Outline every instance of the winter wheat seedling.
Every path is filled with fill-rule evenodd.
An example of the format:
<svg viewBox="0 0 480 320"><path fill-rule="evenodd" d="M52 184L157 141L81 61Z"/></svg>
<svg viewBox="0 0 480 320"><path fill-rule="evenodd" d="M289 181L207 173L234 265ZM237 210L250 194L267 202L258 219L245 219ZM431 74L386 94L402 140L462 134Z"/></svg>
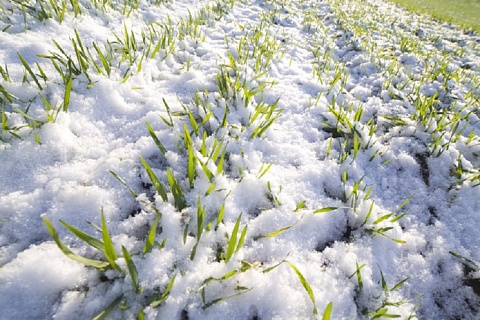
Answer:
<svg viewBox="0 0 480 320"><path fill-rule="evenodd" d="M348 277L348 279L352 278L355 274L357 279L357 284L360 291L364 290L363 289L363 282L361 273L361 269L365 267L367 265L365 264L359 265L357 260L356 265L356 269L354 273Z"/></svg>
<svg viewBox="0 0 480 320"><path fill-rule="evenodd" d="M284 263L288 264L293 271L294 271L303 287L309 296L313 304L313 314L316 315L318 314L318 309L317 311L314 293L310 285L304 276L297 267L296 265L295 265L291 262L287 260L284 260L279 263L275 265L264 270L263 273L267 273L270 272L278 267L282 264Z"/></svg>
<svg viewBox="0 0 480 320"><path fill-rule="evenodd" d="M183 192L177 180L170 169L169 167L167 170L167 176L171 189L174 199L174 204L178 211L182 211L187 205Z"/></svg>
<svg viewBox="0 0 480 320"><path fill-rule="evenodd" d="M155 237L157 230L157 225L161 216L162 215L157 215L153 223L146 239L145 242L143 249L143 254L145 255L151 252L154 247L155 243Z"/></svg>
<svg viewBox="0 0 480 320"><path fill-rule="evenodd" d="M166 203L168 200L167 194L164 186L156 176L151 168L145 160L141 157L140 156L140 160L146 171L148 176L149 176L151 182L157 192Z"/></svg>
<svg viewBox="0 0 480 320"><path fill-rule="evenodd" d="M42 219L48 230L51 236L57 245L64 254L71 259L77 262L81 263L85 265L90 266L102 271L106 270L111 265L107 262L96 260L89 259L75 254L66 246L62 242L57 232L47 217L43 215ZM88 243L94 243L90 245L98 248L102 248L102 246L98 240L93 241L91 236L83 237L84 233L83 232L75 234L82 240ZM81 237L78 235L83 235Z"/></svg>
<svg viewBox="0 0 480 320"><path fill-rule="evenodd" d="M199 244L204 228L205 220L205 207L202 207L200 197L198 197L197 206L197 227L196 242L193 248L192 249L190 256L190 260L193 260L195 256L198 244Z"/></svg>
<svg viewBox="0 0 480 320"><path fill-rule="evenodd" d="M122 250L123 256L127 265L127 268L129 272L135 291L137 294L141 293L141 289L139 283L138 274L137 269L129 253L126 248L122 245Z"/></svg>
<svg viewBox="0 0 480 320"><path fill-rule="evenodd" d="M28 63L21 54L17 52L17 54L19 58L24 66L26 70L30 75L36 84L39 90L43 90L43 88L40 84L37 77L30 67Z"/></svg>
<svg viewBox="0 0 480 320"><path fill-rule="evenodd" d="M399 289L409 278L404 279L395 284L392 288L388 288L387 284L382 271L380 269L380 278L381 276L380 282L382 289L382 291L377 299L382 298L381 305L373 312L369 312L369 316L373 319L390 318L400 318L400 315L388 313L389 312L388 308L391 306L399 306L405 304L411 300L406 300L395 302L389 301L389 297L390 293ZM419 298L422 296L418 296L414 300Z"/></svg>
<svg viewBox="0 0 480 320"><path fill-rule="evenodd" d="M112 171L109 171L114 177L126 187L127 187L134 198L137 198L138 196L138 194L129 186L128 185L119 175Z"/></svg>
<svg viewBox="0 0 480 320"><path fill-rule="evenodd" d="M227 251L226 249L224 260L225 258L225 263L228 263L234 253L238 252L241 248L245 239L245 238L247 231L247 226L244 227L241 233L239 240L237 242L237 238L240 225L241 218L241 214L240 214L235 224L229 239L228 240Z"/></svg>
<svg viewBox="0 0 480 320"><path fill-rule="evenodd" d="M154 141L157 147L162 154L164 157L167 151L161 142L158 138L150 124L147 122L146 121L146 125L150 135Z"/></svg>
<svg viewBox="0 0 480 320"><path fill-rule="evenodd" d="M330 320L333 307L333 303L331 302L330 301L324 311L322 318L322 320Z"/></svg>
<svg viewBox="0 0 480 320"><path fill-rule="evenodd" d="M108 77L110 77L111 71L111 60L107 60L108 52L106 56L95 42L93 42L93 46L97 54L100 59L102 65ZM99 69L96 70L100 73L101 73L101 70Z"/></svg>
<svg viewBox="0 0 480 320"><path fill-rule="evenodd" d="M107 319L108 314L112 311L122 302L123 298L123 296L119 296L110 304L107 307L94 317L93 316L92 320L102 320Z"/></svg>
<svg viewBox="0 0 480 320"><path fill-rule="evenodd" d="M264 238L270 238L275 237L279 235L288 230L296 225L303 219L303 214L296 222L290 225L279 229L275 231L269 233L265 235L261 235L254 237L254 240L258 240Z"/></svg>
<svg viewBox="0 0 480 320"><path fill-rule="evenodd" d="M150 303L150 306L154 308L158 307L164 303L168 297L175 281L176 275L174 275L170 280L170 281L163 292L154 297Z"/></svg>

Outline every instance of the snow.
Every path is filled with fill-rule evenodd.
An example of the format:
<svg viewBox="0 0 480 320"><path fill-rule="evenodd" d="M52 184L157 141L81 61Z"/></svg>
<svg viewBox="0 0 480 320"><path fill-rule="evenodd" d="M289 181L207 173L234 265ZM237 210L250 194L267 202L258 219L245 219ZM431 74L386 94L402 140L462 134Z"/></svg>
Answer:
<svg viewBox="0 0 480 320"><path fill-rule="evenodd" d="M200 37L189 35L176 39L172 52L161 48L154 58L137 59L130 66L116 53L109 77L88 69L89 78L83 73L74 76L69 109L36 128L24 127L14 131L18 138L3 127L0 137L0 319L83 319L95 317L120 296L126 308L116 307L107 315L113 319L135 319L140 309L148 319L314 319L314 304L321 317L329 302L333 302L332 319L364 319L384 307L405 319L414 314L420 319L479 319L478 268L470 271L454 253L480 263L480 231L477 224L480 207L480 188L472 178L479 170L478 84L480 73L480 37L379 0L368 1L309 0L292 2L255 0L235 1L140 1L130 14L122 14L123 1L106 6L106 13L83 0L81 16L68 11L62 24L54 17L40 22L28 14L25 25L22 11L12 1L0 0L0 55L1 66L8 70L11 81L0 76L0 86L16 98L11 103L0 90L1 107L11 129L30 122L17 109L45 122L48 115L39 92L57 109L61 106L66 86L50 60L38 56L60 52L53 40L75 58L72 42L77 33L102 69L92 41L106 51L107 40L114 46L124 39L124 27L134 34L141 54L147 49L141 34L148 40L149 27L163 30L169 18L174 25L215 7L222 9L199 26ZM270 64L256 78L255 61L269 54L256 52L239 71L249 90L265 84L245 108L245 90L227 102L220 94L217 78L222 68L235 80L228 54L240 61L239 39L254 38L256 30L275 47ZM61 220L101 240L103 235L91 225L101 226L102 211L124 274L114 270L100 271L67 258L56 245L41 218L46 216L56 228L60 238L74 253L93 259L106 259L67 230ZM428 99L438 93L439 110L456 109L463 117L456 129L433 120L424 123L409 116L415 113L416 93ZM248 125L258 103L275 104L281 115L260 137L251 137L264 114ZM188 174L188 151L184 149L184 124L191 132L197 173L190 189ZM248 226L244 244L226 261L224 256L236 222L241 214L237 242L244 227ZM172 171L183 191L187 205L180 213L168 183L167 168ZM142 156L168 190L168 201L163 201L139 160ZM161 215L154 240L165 245L143 255L144 245L158 211ZM121 246L131 252L142 292L136 293ZM221 142L225 157L223 173L217 173L218 164L202 154L202 145L210 156ZM184 110L203 120L211 110L212 114L197 137ZM158 307L150 306L150 299L164 292L174 275L175 280L166 300ZM354 156L352 140L341 146L342 136L358 134L363 144ZM19 59L17 51L27 60L41 82L41 91ZM198 203L205 208L205 222L200 240L197 236ZM397 221L378 219L394 211L411 196L411 200L397 213L406 215ZM167 151L162 156L144 123L148 122ZM341 110L355 128L338 122L330 108ZM315 295L312 299L291 264L297 267ZM440 153L430 143L436 136L447 149ZM128 188L109 172L113 172L139 195L135 199ZM433 79L427 78L444 62L446 67ZM215 175L211 180L203 171L200 161ZM49 78L42 81L35 61ZM196 95L209 109L195 106ZM228 127L220 127L227 108ZM224 208L223 222L217 224L217 215ZM372 233L373 229L386 228L383 235ZM459 177L455 170L460 166L466 170ZM353 120L357 110L363 110L359 120ZM253 39L244 46L254 51ZM382 274L389 290L382 290ZM314 212L329 207L337 208L326 212ZM389 116L405 123L398 126ZM437 127L447 133L438 137ZM468 141L471 131L476 139Z"/></svg>
<svg viewBox="0 0 480 320"><path fill-rule="evenodd" d="M51 315L51 307L57 302L58 294L63 291L74 293L75 289L85 284L90 278L88 270L81 265L70 260L64 258L63 254L57 248L55 244L49 243L43 243L39 245L33 245L29 248L18 254L16 258L2 268L2 298L2 309L4 318L18 317L33 318L41 317L46 318Z"/></svg>

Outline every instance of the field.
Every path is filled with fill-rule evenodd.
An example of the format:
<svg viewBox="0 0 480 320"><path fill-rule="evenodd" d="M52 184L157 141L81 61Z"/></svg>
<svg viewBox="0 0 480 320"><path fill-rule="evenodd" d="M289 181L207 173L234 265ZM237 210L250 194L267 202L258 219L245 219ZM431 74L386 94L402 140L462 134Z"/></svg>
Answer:
<svg viewBox="0 0 480 320"><path fill-rule="evenodd" d="M383 0L198 0L44 0L30 1L0 0L0 319L327 319L480 319L480 37L476 32L438 21Z"/></svg>
<svg viewBox="0 0 480 320"><path fill-rule="evenodd" d="M473 29L480 32L480 1L476 0L391 0L391 1L402 5L410 9L429 14L442 20L448 21L458 25Z"/></svg>

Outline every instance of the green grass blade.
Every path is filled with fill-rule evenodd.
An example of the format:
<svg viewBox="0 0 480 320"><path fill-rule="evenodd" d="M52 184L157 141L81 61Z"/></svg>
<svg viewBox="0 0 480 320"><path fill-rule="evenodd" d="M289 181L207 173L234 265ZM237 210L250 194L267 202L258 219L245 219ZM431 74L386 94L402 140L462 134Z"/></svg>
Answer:
<svg viewBox="0 0 480 320"><path fill-rule="evenodd" d="M476 269L480 269L480 266L470 259L467 258L455 252L451 251L449 251L449 254L458 259L462 261L461 262L470 268L474 270Z"/></svg>
<svg viewBox="0 0 480 320"><path fill-rule="evenodd" d="M205 196L207 196L215 189L216 185L215 183L212 183L205 193Z"/></svg>
<svg viewBox="0 0 480 320"><path fill-rule="evenodd" d="M122 245L122 252L126 262L128 270L132 280L135 290L137 294L141 292L141 290L139 284L138 273L135 265L129 253L126 248Z"/></svg>
<svg viewBox="0 0 480 320"><path fill-rule="evenodd" d="M62 243L58 234L56 230L51 223L46 217L42 217L42 219L47 228L48 231L55 242L61 251L69 258L77 262L81 263L85 265L90 266L102 271L108 269L109 263L102 261L85 258L81 256L75 254L66 246Z"/></svg>
<svg viewBox="0 0 480 320"><path fill-rule="evenodd" d="M253 289L251 288L242 288L241 287L242 291L235 294L223 297L216 299L213 300L203 306L202 309L206 309L217 303L233 298L245 293L246 293Z"/></svg>
<svg viewBox="0 0 480 320"><path fill-rule="evenodd" d="M222 205L219 210L219 212L217 216L217 225L218 225L223 222L223 218L225 209L225 204L222 204Z"/></svg>
<svg viewBox="0 0 480 320"><path fill-rule="evenodd" d="M187 149L189 145L192 145L193 143L193 141L189 132L188 128L186 124L184 124L184 133L183 137L185 149ZM175 117L175 112L174 115Z"/></svg>
<svg viewBox="0 0 480 320"><path fill-rule="evenodd" d="M242 247L248 230L248 226L245 226L243 230L242 231L241 236L238 242L237 246L235 250L235 252L238 252L241 248Z"/></svg>
<svg viewBox="0 0 480 320"><path fill-rule="evenodd" d="M263 238L269 238L277 236L282 233L286 231L296 225L301 219L299 219L293 224L283 228L277 230L273 232L269 233L265 235L264 235L257 236L253 239L256 240Z"/></svg>
<svg viewBox="0 0 480 320"><path fill-rule="evenodd" d="M37 69L39 70L40 76L44 81L45 83L48 79L48 78L45 73L41 67L38 63L37 61L36 63Z"/></svg>
<svg viewBox="0 0 480 320"><path fill-rule="evenodd" d="M155 242L155 238L157 226L158 222L160 218L160 214L159 216L158 214L153 223L147 238L143 249L143 253L144 255L151 252L154 246Z"/></svg>
<svg viewBox="0 0 480 320"><path fill-rule="evenodd" d="M390 238L391 240L397 243L402 244L406 244L406 241L399 239L394 238Z"/></svg>
<svg viewBox="0 0 480 320"><path fill-rule="evenodd" d="M6 90L1 84L0 86L0 93L2 93L2 94L9 103L12 103L14 98L18 100L18 98L6 91Z"/></svg>
<svg viewBox="0 0 480 320"><path fill-rule="evenodd" d="M368 222L368 221L370 217L372 212L373 212L374 204L376 202L372 201L366 216L363 223L359 226L362 227Z"/></svg>
<svg viewBox="0 0 480 320"><path fill-rule="evenodd" d="M395 213L397 212L407 205L412 199L414 195L409 196L406 200L405 199L402 203L397 209L392 212Z"/></svg>
<svg viewBox="0 0 480 320"><path fill-rule="evenodd" d="M239 270L233 270L228 272L221 277L220 278L210 277L204 280L202 286L196 291L199 291L211 282L220 281L226 280L230 278L239 272Z"/></svg>
<svg viewBox="0 0 480 320"><path fill-rule="evenodd" d="M275 237L291 228L292 227L298 223L296 221L295 223L286 227L279 229L276 231L268 233L265 235L255 237L255 241L256 240L264 238L271 238Z"/></svg>
<svg viewBox="0 0 480 320"><path fill-rule="evenodd" d="M262 273L266 273L270 272L278 267L286 261L287 260L283 260L277 264L273 265L273 266L266 269L262 271Z"/></svg>
<svg viewBox="0 0 480 320"><path fill-rule="evenodd" d="M93 45L95 49L96 50L99 57L104 68L107 73L108 76L110 76L110 72L111 72L110 66L107 61L104 55L101 50L95 42L93 42Z"/></svg>
<svg viewBox="0 0 480 320"><path fill-rule="evenodd" d="M140 309L137 315L137 320L145 320L145 318L144 311L141 309Z"/></svg>
<svg viewBox="0 0 480 320"><path fill-rule="evenodd" d="M313 291L303 275L296 266L292 263L286 260L284 261L293 269L300 281L304 288L307 292L313 304L313 314L316 315L318 314L318 311L316 307L315 298Z"/></svg>
<svg viewBox="0 0 480 320"><path fill-rule="evenodd" d="M167 169L167 176L172 192L174 198L175 206L179 212L180 211L182 210L187 206L186 201L183 192L181 188L173 174L170 170L171 169Z"/></svg>
<svg viewBox="0 0 480 320"><path fill-rule="evenodd" d="M81 39L77 30L75 29L74 31L75 35L78 45L79 49L80 47L80 52L82 53L84 57L86 56L84 47L83 46Z"/></svg>
<svg viewBox="0 0 480 320"><path fill-rule="evenodd" d="M159 41L155 47L150 57L152 59L154 59L156 55L159 51L161 47L161 41Z"/></svg>
<svg viewBox="0 0 480 320"><path fill-rule="evenodd" d="M94 229L101 233L102 231L102 229L97 225L89 221L87 221L85 222L94 228Z"/></svg>
<svg viewBox="0 0 480 320"><path fill-rule="evenodd" d="M325 213L333 211L344 207L326 207L324 208L318 209L313 212L313 214Z"/></svg>
<svg viewBox="0 0 480 320"><path fill-rule="evenodd" d="M229 110L228 105L226 109L225 107L225 110L224 115L222 121L221 128L226 128L228 123L228 118Z"/></svg>
<svg viewBox="0 0 480 320"><path fill-rule="evenodd" d="M382 287L385 292L388 292L388 289L387 284L382 271L380 270L381 279L381 283Z"/></svg>
<svg viewBox="0 0 480 320"><path fill-rule="evenodd" d="M331 316L331 314L333 306L332 302L330 302L327 306L325 310L323 315L322 320L330 320Z"/></svg>
<svg viewBox="0 0 480 320"><path fill-rule="evenodd" d="M268 121L259 125L252 133L250 136L250 139L252 139L256 137L261 137L265 132L280 116L279 114Z"/></svg>
<svg viewBox="0 0 480 320"><path fill-rule="evenodd" d="M170 109L165 99L163 98L162 97L163 102L168 114L169 118L169 120L165 119L166 118L161 117L162 119L168 126L173 127L174 123L173 124L173 120L171 116Z"/></svg>
<svg viewBox="0 0 480 320"><path fill-rule="evenodd" d="M399 282L390 289L390 291L394 291L401 287L405 282L409 280L410 277L408 277L404 279Z"/></svg>
<svg viewBox="0 0 480 320"><path fill-rule="evenodd" d="M388 310L387 308L382 308L384 309L376 310L376 312L369 313L372 317L371 319L373 320L383 318L381 317L385 317L384 316Z"/></svg>
<svg viewBox="0 0 480 320"><path fill-rule="evenodd" d="M157 192L162 198L164 202L167 202L168 200L167 194L165 188L161 182L158 179L146 161L141 157L140 158L140 159L151 181Z"/></svg>
<svg viewBox="0 0 480 320"><path fill-rule="evenodd" d="M94 317L93 316L92 320L103 320L107 319L108 314L122 301L123 296L119 296L121 297L116 298L110 305Z"/></svg>
<svg viewBox="0 0 480 320"><path fill-rule="evenodd" d="M264 169L264 164L262 164L262 165L257 176L257 179L259 179L263 177L269 170L272 166L272 164L270 164L265 168Z"/></svg>
<svg viewBox="0 0 480 320"><path fill-rule="evenodd" d="M201 238L204 229L205 217L205 207L202 207L200 199L200 197L198 197L197 210L197 226L196 243L192 249L190 256L190 260L193 260L195 256L197 248Z"/></svg>
<svg viewBox="0 0 480 320"><path fill-rule="evenodd" d="M198 197L197 208L197 242L199 241L203 232L205 219L205 209L206 208L202 207L200 197Z"/></svg>
<svg viewBox="0 0 480 320"><path fill-rule="evenodd" d="M166 288L165 290L158 299L151 302L150 305L153 308L155 308L159 306L165 302L173 286L176 276L177 275L173 276Z"/></svg>
<svg viewBox="0 0 480 320"><path fill-rule="evenodd" d="M219 174L223 173L223 168L225 157L225 151L224 151L221 156L219 161L217 165L217 174Z"/></svg>
<svg viewBox="0 0 480 320"><path fill-rule="evenodd" d="M199 160L199 162L203 170L203 171L208 179L212 184L214 176L213 174L203 162Z"/></svg>
<svg viewBox="0 0 480 320"><path fill-rule="evenodd" d="M392 223L396 222L403 218L407 213L406 211L405 213L404 213L392 218L390 221Z"/></svg>
<svg viewBox="0 0 480 320"><path fill-rule="evenodd" d="M188 115L190 122L191 125L196 136L198 136L198 124L197 124L195 119L191 111L187 109L186 110L186 111Z"/></svg>
<svg viewBox="0 0 480 320"><path fill-rule="evenodd" d="M305 200L301 201L301 202L297 204L296 209L295 208L294 212L298 212L299 211L305 206L306 202L306 200Z"/></svg>
<svg viewBox="0 0 480 320"><path fill-rule="evenodd" d="M64 228L66 228L80 239L88 244L93 247L97 249L103 253L105 252L105 247L102 241L99 240L87 234L80 230L61 220L60 219L60 223L66 227Z"/></svg>
<svg viewBox="0 0 480 320"><path fill-rule="evenodd" d="M359 143L357 134L354 133L353 142L354 158L355 159L357 157L359 149Z"/></svg>
<svg viewBox="0 0 480 320"><path fill-rule="evenodd" d="M44 90L43 89L38 80L36 76L25 59L24 58L18 51L17 54L25 68L32 78L40 90Z"/></svg>
<svg viewBox="0 0 480 320"><path fill-rule="evenodd" d="M164 147L163 145L158 138L152 128L148 122L146 122L146 125L149 132L151 136L161 153L165 156L165 155L167 151Z"/></svg>
<svg viewBox="0 0 480 320"><path fill-rule="evenodd" d="M63 105L63 110L65 113L68 109L70 104L70 97L72 85L73 76L72 78L71 74L68 78L68 81L65 89Z"/></svg>
<svg viewBox="0 0 480 320"><path fill-rule="evenodd" d="M114 248L106 223L104 216L103 209L101 213L102 236L102 237L105 248L105 256L111 266L115 269L120 272L122 272L121 268L114 262L118 259L118 257Z"/></svg>
<svg viewBox="0 0 480 320"><path fill-rule="evenodd" d="M36 120L36 119L26 113L27 111L28 113L28 108L25 112L16 107L11 108L16 112L23 116L25 118L30 120L34 122L35 125L43 124L44 122Z"/></svg>
<svg viewBox="0 0 480 320"><path fill-rule="evenodd" d="M195 157L192 144L189 144L188 147L188 166L187 171L190 189L192 189L194 185L195 173L195 163L196 157Z"/></svg>
<svg viewBox="0 0 480 320"><path fill-rule="evenodd" d="M240 223L241 217L241 213L238 217L229 240L226 252L225 258L225 262L228 262L233 254L235 250L235 247L237 243L237 235Z"/></svg>
<svg viewBox="0 0 480 320"><path fill-rule="evenodd" d="M53 110L53 107L47 99L40 93L39 95L41 99L44 103L45 106L48 111ZM0 87L0 93L1 91L1 85Z"/></svg>
<svg viewBox="0 0 480 320"><path fill-rule="evenodd" d="M362 289L363 291L363 281L361 273L361 269L366 265L364 264L360 266L358 265L358 261L356 262L357 274L357 279L358 285L361 291Z"/></svg>
<svg viewBox="0 0 480 320"><path fill-rule="evenodd" d="M197 241L193 247L190 254L190 260L193 260L195 257L197 249L199 242Z"/></svg>
<svg viewBox="0 0 480 320"><path fill-rule="evenodd" d="M376 219L373 223L374 225L378 224L383 221L387 219L393 215L393 213L389 213L389 214L384 215Z"/></svg>
<svg viewBox="0 0 480 320"><path fill-rule="evenodd" d="M183 234L183 244L187 243L186 242L187 237L188 235L189 225L188 222L185 226Z"/></svg>
<svg viewBox="0 0 480 320"><path fill-rule="evenodd" d="M35 129L34 131L34 139L36 143L37 141L37 144L42 145L42 142L39 136L37 131Z"/></svg>
<svg viewBox="0 0 480 320"><path fill-rule="evenodd" d="M56 40L53 40L53 41L55 45L59 50L65 57L68 57L67 53L66 53Z"/></svg>
<svg viewBox="0 0 480 320"><path fill-rule="evenodd" d="M136 198L138 197L138 195L133 189L129 187L125 181L118 175L114 172L113 171L109 171L114 177L126 187L127 187L135 199Z"/></svg>
<svg viewBox="0 0 480 320"><path fill-rule="evenodd" d="M396 123L403 126L403 125L407 125L407 123L403 120L399 118L392 116L384 115L386 116L381 116L384 118L388 120Z"/></svg>
<svg viewBox="0 0 480 320"><path fill-rule="evenodd" d="M158 248L161 249L165 248L166 243L167 241L167 237L165 236L160 244L158 244Z"/></svg>
<svg viewBox="0 0 480 320"><path fill-rule="evenodd" d="M202 143L200 149L200 154L201 152L202 156L207 157L206 142L207 136L207 132L205 131L203 132ZM215 141L216 143L216 140Z"/></svg>
<svg viewBox="0 0 480 320"><path fill-rule="evenodd" d="M216 162L223 146L223 142L216 144L217 140L215 137L215 143L211 153L209 157L213 162Z"/></svg>

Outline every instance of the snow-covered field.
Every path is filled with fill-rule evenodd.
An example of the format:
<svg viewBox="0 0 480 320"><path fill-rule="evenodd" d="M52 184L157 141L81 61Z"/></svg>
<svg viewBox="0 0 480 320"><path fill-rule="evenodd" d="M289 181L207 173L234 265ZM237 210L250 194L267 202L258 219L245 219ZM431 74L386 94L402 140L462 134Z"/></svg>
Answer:
<svg viewBox="0 0 480 320"><path fill-rule="evenodd" d="M309 319L356 319L390 317L429 319L480 319L480 122L480 36L413 14L382 0L265 0L217 1L156 0L94 1L88 0L26 1L0 0L0 101L2 125L0 147L0 319Z"/></svg>

